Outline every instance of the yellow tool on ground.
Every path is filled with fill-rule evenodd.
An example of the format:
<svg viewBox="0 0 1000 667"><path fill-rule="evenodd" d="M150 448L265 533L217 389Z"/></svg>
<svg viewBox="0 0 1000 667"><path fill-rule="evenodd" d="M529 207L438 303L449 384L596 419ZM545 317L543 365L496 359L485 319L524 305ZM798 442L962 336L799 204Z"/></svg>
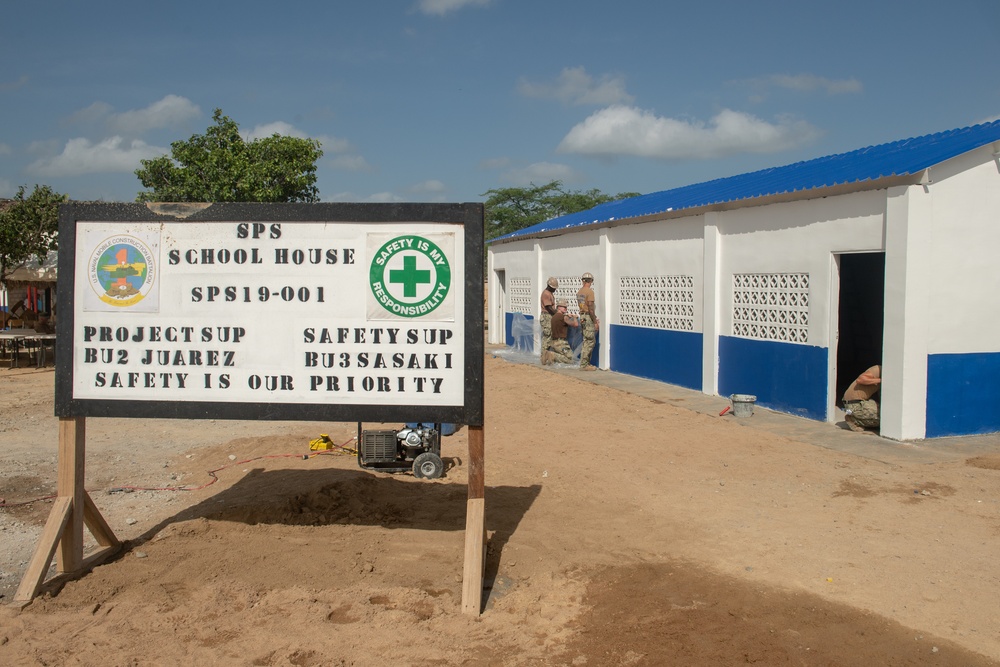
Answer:
<svg viewBox="0 0 1000 667"><path fill-rule="evenodd" d="M321 451L330 450L335 447L334 443L329 438L328 434L320 434L319 437L310 441L310 450L315 451Z"/></svg>

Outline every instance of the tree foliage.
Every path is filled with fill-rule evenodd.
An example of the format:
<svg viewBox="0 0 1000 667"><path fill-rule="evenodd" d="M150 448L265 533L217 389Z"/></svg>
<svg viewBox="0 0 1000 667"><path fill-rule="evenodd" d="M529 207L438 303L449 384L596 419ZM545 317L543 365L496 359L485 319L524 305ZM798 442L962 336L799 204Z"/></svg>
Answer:
<svg viewBox="0 0 1000 667"><path fill-rule="evenodd" d="M142 167L134 172L146 190L138 193L137 202L316 202L319 197L316 181L316 162L323 154L319 141L278 135L247 141L240 136L238 124L216 108L213 115L214 125L209 126L203 135L194 135L189 139L171 143L171 155L141 161Z"/></svg>
<svg viewBox="0 0 1000 667"><path fill-rule="evenodd" d="M49 253L58 248L58 205L68 200L65 195L55 192L48 185L36 185L30 195L25 196L26 186L20 186L14 198L4 206L0 203L0 283L5 284L11 273L34 258L41 266Z"/></svg>
<svg viewBox="0 0 1000 667"><path fill-rule="evenodd" d="M529 227L549 219L589 209L601 204L638 195L640 193L620 193L616 195L606 194L597 189L591 189L587 191L568 191L563 188L561 181L555 180L541 186L515 187L488 190L483 196L489 197L485 202L486 230L486 238L490 239Z"/></svg>

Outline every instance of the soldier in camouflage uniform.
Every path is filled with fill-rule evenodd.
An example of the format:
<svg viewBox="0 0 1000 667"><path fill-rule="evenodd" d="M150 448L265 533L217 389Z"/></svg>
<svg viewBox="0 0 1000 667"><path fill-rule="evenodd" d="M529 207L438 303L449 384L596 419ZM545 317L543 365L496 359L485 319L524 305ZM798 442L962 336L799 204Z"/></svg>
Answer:
<svg viewBox="0 0 1000 667"><path fill-rule="evenodd" d="M554 295L555 290L558 288L558 281L554 276L548 279L546 289L542 291L540 299L541 313L540 318L541 336L541 353L543 365L545 353L549 350L552 340L552 334L551 321L553 316L556 312L556 305Z"/></svg>
<svg viewBox="0 0 1000 667"><path fill-rule="evenodd" d="M547 365L553 363L573 364L574 360L573 352L567 340L568 327L574 327L579 326L579 318L567 312L567 301L559 300L557 304L557 312L552 318L552 342L549 350L543 352L542 363Z"/></svg>
<svg viewBox="0 0 1000 667"><path fill-rule="evenodd" d="M599 327L599 321L596 314L595 296L592 287L594 276L588 272L583 274L582 279L583 285L577 294L580 316L580 324L583 336L583 344L581 352L580 369L584 371L594 371L598 369L589 362L596 343L596 332Z"/></svg>
<svg viewBox="0 0 1000 667"><path fill-rule="evenodd" d="M862 432L869 428L878 428L880 424L879 403L872 398L880 390L881 376L881 365L875 365L864 372L851 384L845 392L843 399L843 405L846 415L847 426L853 431Z"/></svg>

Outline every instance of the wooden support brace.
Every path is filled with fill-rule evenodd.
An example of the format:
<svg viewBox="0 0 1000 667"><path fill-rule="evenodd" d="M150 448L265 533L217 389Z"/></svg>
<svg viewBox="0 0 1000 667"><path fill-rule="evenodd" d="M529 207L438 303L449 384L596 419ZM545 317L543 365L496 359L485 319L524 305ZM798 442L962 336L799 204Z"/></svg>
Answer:
<svg viewBox="0 0 1000 667"><path fill-rule="evenodd" d="M81 418L61 418L59 426L59 450L57 488L57 496L36 549L14 598L15 603L26 604L36 596L43 583L58 546L58 572L63 573L75 573L94 566L119 550L121 543L84 489L85 419ZM83 560L83 528L85 524L98 542L105 549Z"/></svg>
<svg viewBox="0 0 1000 667"><path fill-rule="evenodd" d="M31 601L35 596L43 583L48 569L52 561L60 537L69 521L72 508L72 497L57 497L48 518L36 550L30 561L27 569L19 587L14 596L15 603L26 603Z"/></svg>
<svg viewBox="0 0 1000 667"><path fill-rule="evenodd" d="M107 547L117 547L121 544L108 524L94 503L89 494L84 491L84 522L100 546Z"/></svg>

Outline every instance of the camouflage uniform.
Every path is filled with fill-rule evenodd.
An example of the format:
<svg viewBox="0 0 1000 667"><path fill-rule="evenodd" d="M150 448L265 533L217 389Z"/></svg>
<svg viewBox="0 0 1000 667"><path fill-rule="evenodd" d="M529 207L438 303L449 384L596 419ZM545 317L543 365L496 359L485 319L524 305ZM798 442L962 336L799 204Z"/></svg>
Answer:
<svg viewBox="0 0 1000 667"><path fill-rule="evenodd" d="M846 414L845 419L848 427L853 431L862 432L869 428L876 428L880 426L879 403L872 397L880 390L881 374L881 365L875 365L866 370L851 384L845 392L842 402Z"/></svg>
<svg viewBox="0 0 1000 667"><path fill-rule="evenodd" d="M551 347L552 339L552 329L551 325L552 315L543 310L540 317L541 335L541 349L543 353Z"/></svg>
<svg viewBox="0 0 1000 667"><path fill-rule="evenodd" d="M588 273L584 275L583 285L576 295L580 313L580 325L583 338L580 361L580 369L585 370L594 370L595 368L590 361L596 342L596 328L595 323L596 313L590 311L595 303L595 296L591 286L593 282L593 276Z"/></svg>
<svg viewBox="0 0 1000 667"><path fill-rule="evenodd" d="M560 299L557 303L557 312L552 317L552 338L550 346L547 351L543 353L543 364L559 363L566 364L571 364L575 361L573 351L567 340L568 327L579 326L578 319L566 312L567 302Z"/></svg>
<svg viewBox="0 0 1000 667"><path fill-rule="evenodd" d="M580 368L592 367L590 360L596 344L596 330L593 318L588 313L580 316L580 324L583 337L583 341L581 351L581 357Z"/></svg>
<svg viewBox="0 0 1000 667"><path fill-rule="evenodd" d="M855 431L863 431L867 428L874 428L880 425L879 403L871 399L866 400L844 401L844 406L845 412L850 411L845 418L849 428Z"/></svg>
<svg viewBox="0 0 1000 667"><path fill-rule="evenodd" d="M541 352L543 365L545 362L545 354L549 349L552 342L552 328L551 321L556 309L555 306L554 290L558 288L558 282L556 278L550 277L547 282L547 287L542 292L540 298L541 313L539 319L541 330Z"/></svg>
<svg viewBox="0 0 1000 667"><path fill-rule="evenodd" d="M556 363L571 364L575 361L572 350L566 339L554 339L550 347L551 357L551 363Z"/></svg>

